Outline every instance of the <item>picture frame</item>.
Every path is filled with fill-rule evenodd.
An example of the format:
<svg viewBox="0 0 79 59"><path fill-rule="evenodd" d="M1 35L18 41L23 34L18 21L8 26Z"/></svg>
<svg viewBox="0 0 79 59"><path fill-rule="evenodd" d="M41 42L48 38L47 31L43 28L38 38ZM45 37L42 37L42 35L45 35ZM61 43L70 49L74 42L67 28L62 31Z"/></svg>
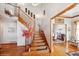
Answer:
<svg viewBox="0 0 79 59"><path fill-rule="evenodd" d="M25 8L25 12L27 13L27 8Z"/></svg>
<svg viewBox="0 0 79 59"><path fill-rule="evenodd" d="M33 14L31 11L31 16L32 18Z"/></svg>
<svg viewBox="0 0 79 59"><path fill-rule="evenodd" d="M28 15L30 15L30 10L28 10Z"/></svg>
<svg viewBox="0 0 79 59"><path fill-rule="evenodd" d="M35 18L35 13L33 16L34 20Z"/></svg>

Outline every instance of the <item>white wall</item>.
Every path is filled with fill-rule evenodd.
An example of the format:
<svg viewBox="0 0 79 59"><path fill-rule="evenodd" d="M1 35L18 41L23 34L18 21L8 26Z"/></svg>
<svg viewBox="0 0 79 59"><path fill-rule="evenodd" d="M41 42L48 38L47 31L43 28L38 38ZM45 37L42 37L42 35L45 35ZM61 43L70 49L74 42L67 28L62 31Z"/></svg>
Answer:
<svg viewBox="0 0 79 59"><path fill-rule="evenodd" d="M2 32L0 40L1 40L1 43L16 43L17 39L17 37L16 33L17 33L16 29L16 25L17 23L16 22L17 18L13 17L11 18L7 18L2 20L1 18L0 22L2 23L0 23L2 31L1 29L1 33ZM11 20L12 20L12 21L11 22ZM14 20L14 21L13 22L13 20Z"/></svg>
<svg viewBox="0 0 79 59"><path fill-rule="evenodd" d="M27 30L29 29L18 21L17 22L17 46L26 46L24 45L31 44L32 43L32 39L31 38L27 38L24 36L23 35L23 30Z"/></svg>
<svg viewBox="0 0 79 59"><path fill-rule="evenodd" d="M70 28L74 30L71 31L72 39L72 40L76 40L76 25L77 27L76 22L75 24L72 18L72 22L71 26L73 27Z"/></svg>
<svg viewBox="0 0 79 59"><path fill-rule="evenodd" d="M48 4L45 4L44 8L46 12L46 14L44 18L43 19L42 23L42 27L44 31L47 41L50 47L50 18L54 16L58 13L66 8L69 4L67 3L63 4L65 3L52 3L54 4L50 3L46 3Z"/></svg>
<svg viewBox="0 0 79 59"><path fill-rule="evenodd" d="M32 19L35 20L35 30L39 31L37 30L39 30L38 23L41 23L41 16L38 15L42 14L43 10L42 11L42 6L41 5L37 7L32 6L32 4L30 3L26 3L28 4L18 4L18 7L19 5L24 12L26 7L28 10L31 10L29 11L36 15L36 19ZM32 43L32 39L30 38L29 40L27 37L25 41L25 37L22 36L23 32L22 34L22 28L25 28L22 24L17 21L17 45L20 46L24 46L25 44L29 44L30 43L31 44ZM27 22L28 22L30 18L29 18L23 14L21 13L22 14L21 17ZM26 13L26 12L25 11L25 13ZM24 16L23 17L23 15L24 15ZM27 41L27 42L26 43L26 41Z"/></svg>
<svg viewBox="0 0 79 59"><path fill-rule="evenodd" d="M36 16L36 21L38 18L40 23L41 21L41 27L43 30L47 39L47 41L50 47L50 18L54 16L61 11L65 9L65 7L66 7L70 4L66 3L65 4L63 3L51 3L39 4L39 5L35 7L36 6L32 6L31 2L30 4L24 4L25 7L22 6L21 4L21 6L24 11L25 9L23 8L27 7L26 8L32 12L37 15L38 14L43 16L37 17ZM43 14L43 10L45 10L46 14L45 17ZM35 29L38 29L37 24L36 25Z"/></svg>
<svg viewBox="0 0 79 59"><path fill-rule="evenodd" d="M17 37L16 32L17 34L16 29L16 22L17 18L15 17L11 17L7 15L6 15L4 11L5 11L5 4L4 3L0 3L0 29L1 27L0 34L1 32L0 36L1 34L0 39L0 44L7 43L16 43L17 40L16 37L17 39L16 35ZM13 8L8 6L9 8L7 9L12 10L10 9L15 10ZM14 13L14 12L13 11L13 13ZM14 29L14 30L13 31L13 29Z"/></svg>
<svg viewBox="0 0 79 59"><path fill-rule="evenodd" d="M45 34L47 41L50 47L50 18L52 17L61 11L68 5L70 5L68 3L64 4L66 3L51 3L53 4L49 3L41 4L36 7L31 5L33 4L29 3L26 3L28 4L24 4L24 7L22 4L21 7L24 11L25 9L23 8L26 8L32 12L32 13L38 15L42 15L38 17L36 17L36 21L38 19L41 24L41 28L42 28ZM6 5L0 4L0 11L1 9L4 13L4 6ZM47 15L43 16L43 10L47 11L46 12L46 14ZM38 27L34 28L37 29L37 28ZM11 6L11 8L12 8L12 7ZM9 7L9 9L10 9L10 8ZM2 14L2 13L1 12L1 14ZM36 25L37 27L37 24ZM23 44L24 44L24 43L23 42Z"/></svg>
<svg viewBox="0 0 79 59"><path fill-rule="evenodd" d="M3 24L0 20L0 43L2 43L3 35Z"/></svg>
<svg viewBox="0 0 79 59"><path fill-rule="evenodd" d="M73 39L71 37L72 35L71 34L72 26L71 28L72 23L72 19L70 19L66 18L65 20L64 18L64 24L67 24L67 33L66 37L67 35L67 40Z"/></svg>
<svg viewBox="0 0 79 59"><path fill-rule="evenodd" d="M39 30L38 23L42 24L41 23L41 22L43 19L42 15L43 16L44 5L40 3L38 6L33 6L32 3L28 3L26 4L18 4L21 8L21 9L25 11L25 8L28 8L26 9L31 10L29 11L33 13L33 16L35 13L36 18L34 19L35 21L35 30L38 31ZM25 13L26 13L27 12L25 12Z"/></svg>
<svg viewBox="0 0 79 59"><path fill-rule="evenodd" d="M17 23L17 46L24 46L25 44L25 37L22 36L23 34L22 30L25 29L26 29L18 20Z"/></svg>

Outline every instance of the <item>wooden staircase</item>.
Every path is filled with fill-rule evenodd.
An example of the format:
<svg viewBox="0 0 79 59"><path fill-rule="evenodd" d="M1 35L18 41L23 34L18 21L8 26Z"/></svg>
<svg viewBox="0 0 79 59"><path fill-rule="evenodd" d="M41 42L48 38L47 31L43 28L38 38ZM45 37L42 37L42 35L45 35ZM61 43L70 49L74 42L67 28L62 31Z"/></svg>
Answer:
<svg viewBox="0 0 79 59"><path fill-rule="evenodd" d="M39 53L43 52L41 53L48 52L49 52L49 50L44 39L41 37L39 32L35 32L34 39L31 45L31 49L30 47L32 53L33 51L36 52L41 52Z"/></svg>
<svg viewBox="0 0 79 59"><path fill-rule="evenodd" d="M29 52L25 52L21 55L30 56L49 56L50 55L49 50L49 49L45 40L41 35L40 32L35 32L34 34L34 38L31 45L30 50Z"/></svg>

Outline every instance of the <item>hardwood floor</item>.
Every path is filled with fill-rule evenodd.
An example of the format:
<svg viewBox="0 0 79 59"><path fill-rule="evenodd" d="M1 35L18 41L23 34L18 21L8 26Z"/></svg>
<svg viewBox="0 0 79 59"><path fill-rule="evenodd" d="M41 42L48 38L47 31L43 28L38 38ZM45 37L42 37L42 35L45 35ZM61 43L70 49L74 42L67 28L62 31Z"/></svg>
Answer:
<svg viewBox="0 0 79 59"><path fill-rule="evenodd" d="M5 56L3 55L7 56L9 55L12 56L17 56L21 55L21 53L25 51L25 47L17 47L15 43L12 44L12 43L8 44L2 44L1 47L0 51L0 55Z"/></svg>
<svg viewBox="0 0 79 59"><path fill-rule="evenodd" d="M17 44L15 43L1 44L0 45L0 56L66 56L67 55L66 51L66 47L65 44L61 43L63 44L53 44L55 45L51 47L53 47L53 52L51 53L49 53L49 51L45 44L45 41L43 40L42 39L37 32L38 35L35 35L35 38L31 46L30 51L28 51L28 47L22 46L17 46ZM79 51L79 49L77 47L69 45L68 48L69 46L68 50L69 48L69 52L75 51ZM45 48L44 49L44 47L45 47Z"/></svg>
<svg viewBox="0 0 79 59"><path fill-rule="evenodd" d="M54 48L53 46L54 50L51 54L51 55L56 56L66 56L65 48L66 48L64 44L54 44Z"/></svg>
<svg viewBox="0 0 79 59"><path fill-rule="evenodd" d="M73 43L72 46L70 43L68 47L69 47L69 52L78 51L79 51L79 47L78 49L76 45L75 47Z"/></svg>
<svg viewBox="0 0 79 59"><path fill-rule="evenodd" d="M0 53L1 56L66 56L67 55L65 51L65 46L62 44L54 44L54 52L52 53L47 52L43 51L42 53L37 51L35 51L27 52L25 49L25 47L17 47L16 44L2 44L4 45L0 45L1 46ZM79 50L79 49L75 47L69 46L69 52L75 51Z"/></svg>
<svg viewBox="0 0 79 59"><path fill-rule="evenodd" d="M25 47L17 47L16 44L3 44L5 45L1 45L0 54L2 56L66 56L67 55L65 51L65 46L61 44L55 44L54 47L54 52L53 53L45 52L46 51L41 52L41 53L36 51L26 52ZM69 52L75 51L78 50L79 50L79 49L71 46L70 48L69 46L69 50L71 50Z"/></svg>

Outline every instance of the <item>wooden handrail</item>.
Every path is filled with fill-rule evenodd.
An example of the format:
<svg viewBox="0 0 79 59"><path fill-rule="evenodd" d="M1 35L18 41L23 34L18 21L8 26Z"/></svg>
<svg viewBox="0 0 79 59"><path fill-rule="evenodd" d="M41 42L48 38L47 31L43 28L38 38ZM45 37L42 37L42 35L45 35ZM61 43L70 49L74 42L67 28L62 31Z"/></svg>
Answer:
<svg viewBox="0 0 79 59"><path fill-rule="evenodd" d="M28 26L29 24L24 21L23 18L19 17L18 16L18 21L24 25L25 27L30 28Z"/></svg>
<svg viewBox="0 0 79 59"><path fill-rule="evenodd" d="M32 19L29 15L22 10L19 6L14 5L10 3L6 3L8 4L19 9L22 13L23 11L23 15L24 14L31 19ZM20 14L19 12L18 14Z"/></svg>

